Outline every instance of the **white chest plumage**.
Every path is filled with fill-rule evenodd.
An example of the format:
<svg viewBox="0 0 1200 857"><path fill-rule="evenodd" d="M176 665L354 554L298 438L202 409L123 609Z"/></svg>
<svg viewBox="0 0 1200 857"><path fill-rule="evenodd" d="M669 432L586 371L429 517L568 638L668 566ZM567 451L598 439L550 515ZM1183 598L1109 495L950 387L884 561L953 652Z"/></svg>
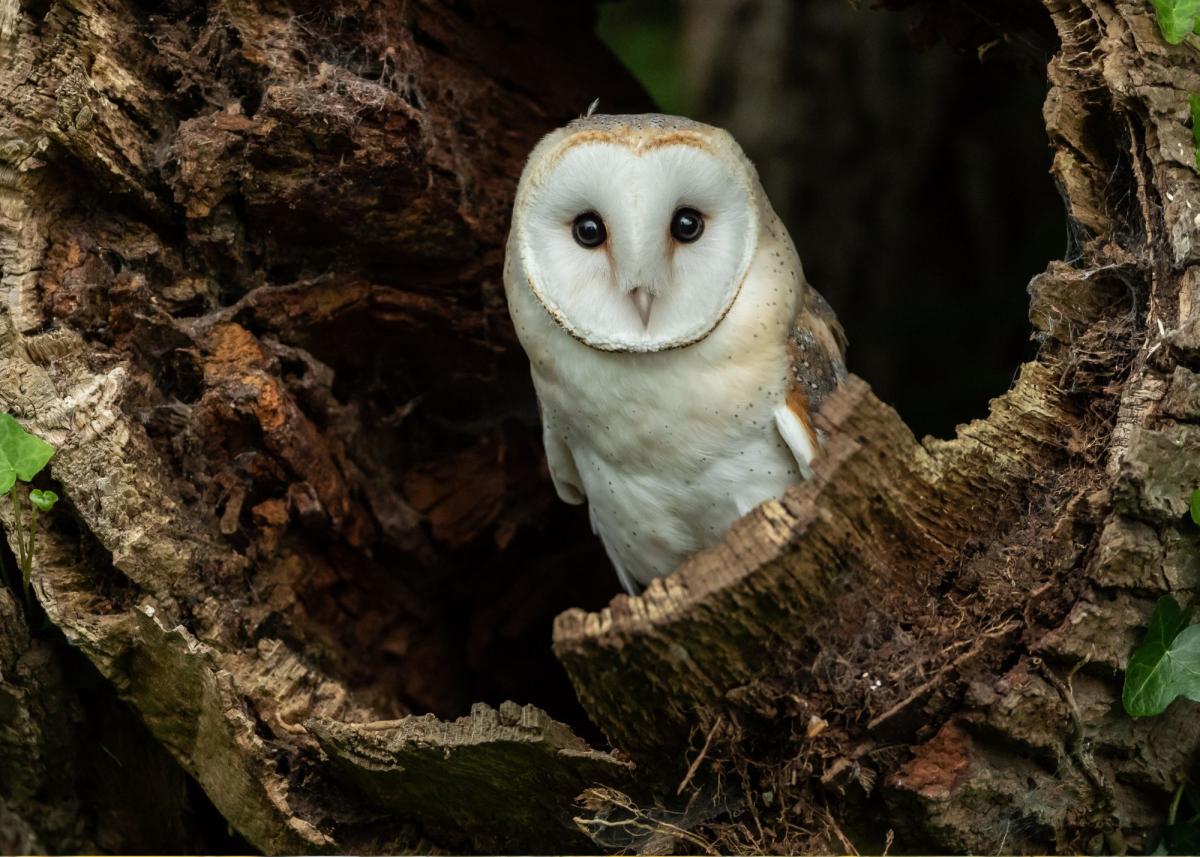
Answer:
<svg viewBox="0 0 1200 857"><path fill-rule="evenodd" d="M560 498L569 503L588 502L591 519L625 587L632 592L674 569L688 555L718 542L733 520L806 476L819 443L810 421L811 409L844 378L841 332L827 306L805 282L793 244L766 200L752 166L726 132L684 119L650 115L583 118L547 136L531 155L519 187L505 263L505 287L516 332L528 356L541 409L548 466Z"/></svg>
<svg viewBox="0 0 1200 857"><path fill-rule="evenodd" d="M576 502L586 496L593 525L627 589L671 572L687 555L716 543L733 520L802 479L802 465L781 434L777 422L792 384L787 339L795 312L800 283L798 262L791 250L765 235L736 303L708 337L685 347L651 353L599 351L577 341L559 327L527 289L510 289L510 306L520 339L527 352L541 408L548 461L563 499ZM519 263L513 260L515 281L522 280Z"/></svg>

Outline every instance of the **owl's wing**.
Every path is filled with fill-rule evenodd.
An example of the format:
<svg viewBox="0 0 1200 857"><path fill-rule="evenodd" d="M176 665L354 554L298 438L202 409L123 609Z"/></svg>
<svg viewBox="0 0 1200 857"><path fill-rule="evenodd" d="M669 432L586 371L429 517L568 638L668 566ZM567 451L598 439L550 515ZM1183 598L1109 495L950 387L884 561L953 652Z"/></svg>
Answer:
<svg viewBox="0 0 1200 857"><path fill-rule="evenodd" d="M828 303L815 289L805 283L802 287L801 306L793 321L787 344L790 367L790 386L785 403L775 410L777 429L799 464L802 474L807 478L811 471L811 463L818 453L823 439L822 434L813 426L812 417L824 399L844 382L847 375L844 360L847 341L844 331Z"/></svg>
<svg viewBox="0 0 1200 857"><path fill-rule="evenodd" d="M582 481L570 449L555 426L550 415L544 412L539 401L539 411L542 411L543 441L549 472L559 498L570 505L581 505L585 499Z"/></svg>
<svg viewBox="0 0 1200 857"><path fill-rule="evenodd" d="M611 548L609 540L605 535L605 529L597 515L596 507L592 504L589 508L589 517L593 533L600 538L601 542L622 586L630 596L637 596L642 592L642 586L626 570L619 555Z"/></svg>

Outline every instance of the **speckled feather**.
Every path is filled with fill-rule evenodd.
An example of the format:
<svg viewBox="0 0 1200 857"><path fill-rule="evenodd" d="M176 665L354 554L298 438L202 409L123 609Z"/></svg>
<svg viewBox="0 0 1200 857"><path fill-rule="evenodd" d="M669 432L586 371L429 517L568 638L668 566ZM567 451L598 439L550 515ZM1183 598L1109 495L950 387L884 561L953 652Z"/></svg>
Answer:
<svg viewBox="0 0 1200 857"><path fill-rule="evenodd" d="M623 583L631 591L674 569L687 555L716 543L733 520L806 476L822 442L812 427L811 413L844 378L844 334L825 301L805 281L793 243L767 201L753 168L727 132L679 117L594 115L575 121L548 136L532 153L519 189L504 271L510 311L528 357L542 412L547 461L559 495L566 503L588 502L591 519ZM631 251L619 240L644 220L630 213L685 197L706 180L711 183L709 208L713 247L685 251L714 253L685 270L666 245L658 262L660 238L652 235ZM593 193L618 197L610 203L616 251L612 260L542 247L545 234L557 242L553 217ZM619 276L633 267L649 270L661 292L662 314L643 324L621 315ZM611 265L614 315L591 318L592 304L571 303L576 292L609 288L605 265ZM687 166L656 186L654 156ZM593 145L602 169L569 152ZM590 264L602 273L580 285L574 272ZM611 185L622 169L631 177L614 190ZM569 188L568 202L558 203L559 185Z"/></svg>

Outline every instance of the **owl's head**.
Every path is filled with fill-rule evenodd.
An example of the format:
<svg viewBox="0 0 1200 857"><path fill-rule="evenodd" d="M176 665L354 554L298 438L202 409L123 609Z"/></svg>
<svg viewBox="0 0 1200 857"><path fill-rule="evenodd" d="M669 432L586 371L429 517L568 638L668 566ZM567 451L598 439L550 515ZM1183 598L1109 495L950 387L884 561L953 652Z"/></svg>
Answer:
<svg viewBox="0 0 1200 857"><path fill-rule="evenodd" d="M707 336L720 322L736 298L756 250L763 198L755 170L728 132L683 118L649 115L597 115L579 119L545 137L531 155L520 180L514 210L510 251L515 251L530 288L555 321L577 339L594 348L609 351L658 351L691 344Z"/></svg>

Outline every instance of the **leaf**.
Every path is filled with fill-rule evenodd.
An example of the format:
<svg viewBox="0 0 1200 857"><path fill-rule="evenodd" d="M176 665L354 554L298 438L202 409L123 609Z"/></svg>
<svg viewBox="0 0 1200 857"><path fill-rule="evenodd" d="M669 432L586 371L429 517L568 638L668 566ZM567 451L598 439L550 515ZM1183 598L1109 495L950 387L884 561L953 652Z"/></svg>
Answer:
<svg viewBox="0 0 1200 857"><path fill-rule="evenodd" d="M1168 826L1164 832L1162 844L1165 849L1165 853L1169 855L1193 855L1200 854L1200 822L1192 821L1191 822L1179 823Z"/></svg>
<svg viewBox="0 0 1200 857"><path fill-rule="evenodd" d="M1131 656L1126 670L1123 697L1124 708L1132 717L1159 715L1178 695L1200 701L1200 625L1189 625L1191 610L1181 608L1173 598L1164 595L1156 605L1144 640Z"/></svg>
<svg viewBox="0 0 1200 857"><path fill-rule="evenodd" d="M27 482L33 479L42 469L54 454L54 447L37 437L25 431L12 416L6 413L0 413L0 493L5 493L10 490L17 479Z"/></svg>
<svg viewBox="0 0 1200 857"><path fill-rule="evenodd" d="M1200 93L1189 93L1189 101L1192 124L1192 134L1194 146L1194 152L1197 168L1200 169ZM1197 28L1200 29L1200 21L1197 21Z"/></svg>
<svg viewBox="0 0 1200 857"><path fill-rule="evenodd" d="M30 491L29 498L32 505L42 512L49 512L57 502L59 498L57 494L51 490L41 490L35 489Z"/></svg>
<svg viewBox="0 0 1200 857"><path fill-rule="evenodd" d="M1158 24L1164 40L1171 44L1178 44L1196 28L1197 20L1200 16L1200 0L1150 0L1156 12Z"/></svg>
<svg viewBox="0 0 1200 857"><path fill-rule="evenodd" d="M1200 527L1200 488L1192 492L1190 500L1190 513L1194 524ZM1197 156L1200 160L1200 146L1197 147ZM1193 112L1197 108L1193 106ZM1191 96L1194 98L1197 96Z"/></svg>

